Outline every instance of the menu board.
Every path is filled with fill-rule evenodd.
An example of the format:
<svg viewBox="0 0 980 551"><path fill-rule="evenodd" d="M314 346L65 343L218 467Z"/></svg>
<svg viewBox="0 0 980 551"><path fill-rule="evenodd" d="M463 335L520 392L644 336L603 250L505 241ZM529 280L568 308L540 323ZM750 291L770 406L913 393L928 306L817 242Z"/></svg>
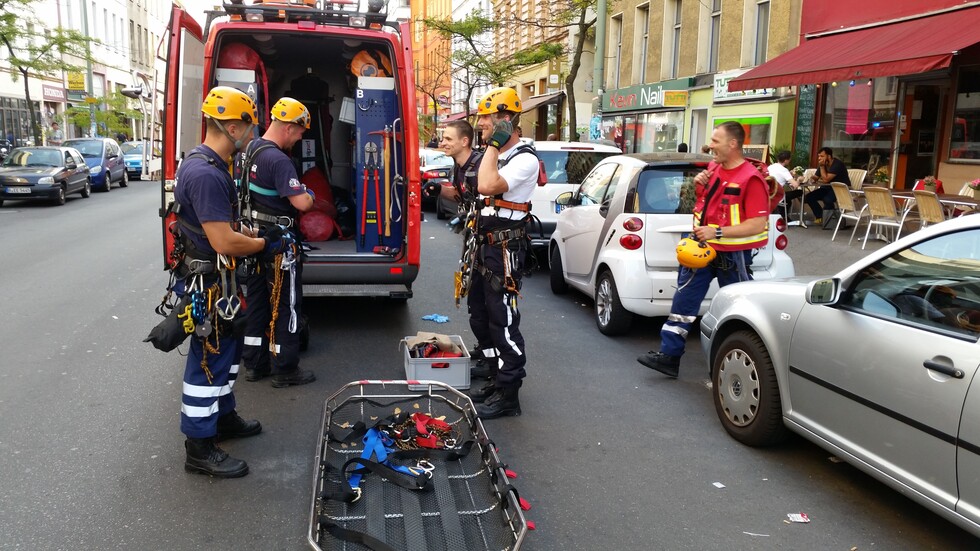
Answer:
<svg viewBox="0 0 980 551"><path fill-rule="evenodd" d="M794 164L809 165L809 155L813 141L813 127L817 102L817 91L815 85L806 85L800 87L798 98L797 115L794 148Z"/></svg>

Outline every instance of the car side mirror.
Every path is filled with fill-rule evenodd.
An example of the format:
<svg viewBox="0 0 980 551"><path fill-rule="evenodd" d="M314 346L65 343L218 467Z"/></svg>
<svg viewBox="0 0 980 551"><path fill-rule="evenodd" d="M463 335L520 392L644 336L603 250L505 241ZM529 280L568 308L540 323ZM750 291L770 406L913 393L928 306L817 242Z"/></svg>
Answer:
<svg viewBox="0 0 980 551"><path fill-rule="evenodd" d="M609 205L610 201L605 201L600 205L599 209L599 213L602 217L606 217L608 213L609 209Z"/></svg>
<svg viewBox="0 0 980 551"><path fill-rule="evenodd" d="M836 278L828 278L811 282L808 286L806 295L808 303L813 304L832 304L837 301L840 293L840 280Z"/></svg>
<svg viewBox="0 0 980 551"><path fill-rule="evenodd" d="M564 206L569 206L572 204L573 192L563 192L556 197L555 201L557 205Z"/></svg>
<svg viewBox="0 0 980 551"><path fill-rule="evenodd" d="M66 168L71 169L75 169L77 168L77 164L73 161L66 161L66 165L65 163Z"/></svg>

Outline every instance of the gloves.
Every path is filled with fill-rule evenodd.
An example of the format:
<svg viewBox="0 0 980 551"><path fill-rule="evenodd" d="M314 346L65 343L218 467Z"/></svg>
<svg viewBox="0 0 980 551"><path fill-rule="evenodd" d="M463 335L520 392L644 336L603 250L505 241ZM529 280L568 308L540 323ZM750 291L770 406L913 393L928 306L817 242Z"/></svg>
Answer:
<svg viewBox="0 0 980 551"><path fill-rule="evenodd" d="M271 259L276 255L284 252L295 244L295 239L291 233L287 232L283 226L275 225L267 229L262 237L266 242L262 253L264 258Z"/></svg>
<svg viewBox="0 0 980 551"><path fill-rule="evenodd" d="M513 132L513 124L508 120L499 120L494 126L493 133L487 144L499 150L510 138Z"/></svg>

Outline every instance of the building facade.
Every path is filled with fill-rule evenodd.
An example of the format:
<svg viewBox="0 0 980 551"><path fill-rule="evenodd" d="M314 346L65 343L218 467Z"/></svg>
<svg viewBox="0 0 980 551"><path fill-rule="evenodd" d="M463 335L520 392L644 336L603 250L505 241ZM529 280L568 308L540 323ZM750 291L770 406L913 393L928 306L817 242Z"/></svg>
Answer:
<svg viewBox="0 0 980 551"><path fill-rule="evenodd" d="M868 170L867 182L875 182L873 174L882 170L881 182L896 188L911 188L915 181L932 174L943 180L946 192L958 192L964 183L980 176L980 35L975 29L980 22L980 2L956 0L922 0L913 3L884 0L866 0L859 11L843 0L805 0L802 18L802 39L799 47L735 79L732 84L739 89L773 85L796 91L800 99L797 117L797 140L799 147L828 147L851 168Z"/></svg>
<svg viewBox="0 0 980 551"><path fill-rule="evenodd" d="M435 135L437 122L449 114L451 107L450 101L451 89L451 42L423 23L425 19L450 19L452 12L452 0L418 0L410 3L411 11L411 27L413 55L415 66L416 99L419 112L420 138L425 142Z"/></svg>
<svg viewBox="0 0 980 551"><path fill-rule="evenodd" d="M695 150L707 143L712 126L734 119L746 127L748 144L787 149L792 146L796 95L793 90L768 88L741 92L728 91L728 81L746 71L796 46L799 35L802 0L620 0L610 3L606 33L604 83L601 103L590 124L590 138L612 140L626 152L674 151L683 142Z"/></svg>

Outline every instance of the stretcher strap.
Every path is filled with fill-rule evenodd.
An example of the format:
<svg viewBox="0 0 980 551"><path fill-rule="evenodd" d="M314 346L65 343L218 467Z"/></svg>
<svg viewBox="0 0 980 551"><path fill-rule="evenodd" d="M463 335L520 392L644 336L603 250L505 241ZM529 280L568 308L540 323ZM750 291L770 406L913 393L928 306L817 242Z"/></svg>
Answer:
<svg viewBox="0 0 980 551"><path fill-rule="evenodd" d="M325 516L321 516L319 520L321 525L325 530L336 538L345 541L360 544L374 551L395 551L395 549L384 542L368 534L361 532L344 528L337 524L331 521Z"/></svg>
<svg viewBox="0 0 980 551"><path fill-rule="evenodd" d="M439 506L446 549L458 549L461 543L466 542L459 516L456 503L450 487L450 483L446 469L436 469L432 474L436 497Z"/></svg>

